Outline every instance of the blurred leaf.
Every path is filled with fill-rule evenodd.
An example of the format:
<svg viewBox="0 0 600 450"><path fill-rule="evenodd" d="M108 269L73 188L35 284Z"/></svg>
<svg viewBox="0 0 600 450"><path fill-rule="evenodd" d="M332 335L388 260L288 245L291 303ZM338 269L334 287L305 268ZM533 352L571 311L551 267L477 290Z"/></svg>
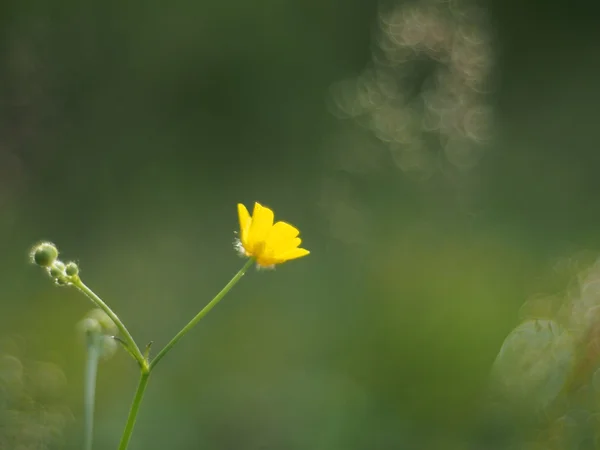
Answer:
<svg viewBox="0 0 600 450"><path fill-rule="evenodd" d="M537 410L548 406L558 395L565 384L574 364L575 354L575 348L573 339L570 333L554 321L543 319L536 319L524 322L518 326L507 336L493 365L492 373L493 387L498 389L512 400Z"/></svg>

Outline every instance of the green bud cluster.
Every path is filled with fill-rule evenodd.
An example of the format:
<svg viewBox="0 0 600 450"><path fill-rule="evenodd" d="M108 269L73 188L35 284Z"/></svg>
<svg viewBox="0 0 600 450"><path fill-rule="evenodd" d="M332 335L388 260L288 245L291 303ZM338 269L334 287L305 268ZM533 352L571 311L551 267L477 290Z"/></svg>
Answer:
<svg viewBox="0 0 600 450"><path fill-rule="evenodd" d="M57 285L62 286L70 284L77 275L78 277L79 269L75 262L64 263L58 259L59 253L57 248L53 243L47 242L41 242L32 249L30 254L32 262L37 265L46 269L49 275Z"/></svg>

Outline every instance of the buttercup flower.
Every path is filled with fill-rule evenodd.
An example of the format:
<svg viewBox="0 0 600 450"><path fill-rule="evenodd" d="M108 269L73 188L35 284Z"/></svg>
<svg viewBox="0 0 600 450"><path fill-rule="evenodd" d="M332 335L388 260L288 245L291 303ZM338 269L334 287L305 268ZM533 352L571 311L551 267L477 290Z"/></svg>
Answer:
<svg viewBox="0 0 600 450"><path fill-rule="evenodd" d="M301 240L298 236L299 230L287 223L281 221L274 223L274 214L272 210L255 202L252 217L243 204L238 204L238 211L240 226L240 240L237 244L240 253L246 256L255 258L259 267L272 267L279 264L308 255L309 251L299 247Z"/></svg>

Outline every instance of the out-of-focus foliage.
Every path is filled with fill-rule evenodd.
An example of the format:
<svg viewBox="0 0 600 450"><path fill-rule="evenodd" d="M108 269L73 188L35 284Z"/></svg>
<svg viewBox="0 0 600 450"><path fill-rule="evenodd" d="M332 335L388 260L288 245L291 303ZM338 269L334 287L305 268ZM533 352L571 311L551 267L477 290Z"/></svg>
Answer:
<svg viewBox="0 0 600 450"><path fill-rule="evenodd" d="M504 394L513 398L533 410L545 408L557 397L567 383L570 374L573 369L575 356L575 342L569 333L558 324L550 320L528 320L513 330L506 339L495 362L492 375L499 389L505 390Z"/></svg>
<svg viewBox="0 0 600 450"><path fill-rule="evenodd" d="M16 356L3 352L0 357L0 448L7 449L25 449L62 447L64 443L63 433L67 425L73 424L71 412L62 399L66 385L65 375L61 368L52 363L40 361L23 361Z"/></svg>
<svg viewBox="0 0 600 450"><path fill-rule="evenodd" d="M77 260L85 281L113 307L142 346L152 340L159 349L221 288L242 264L231 247L237 225L236 204L260 201L300 228L310 256L268 272L249 273L221 304L166 357L152 377L130 449L324 449L331 450L495 448L594 448L598 397L596 307L595 261L600 253L600 204L598 200L600 66L593 63L598 41L597 15L581 1L568 5L540 1L326 0L241 2L94 2L9 0L0 3L0 338L0 449L80 449L84 352L76 327L91 305L74 290L55 287L27 261L27 249L41 238L57 242L66 259ZM115 449L135 387L136 367L121 350L99 367L95 449ZM507 384L548 406L520 405L491 389L493 361L508 361ZM559 353L556 365L540 354L547 343ZM575 339L569 352L552 339ZM568 383L557 393L569 365Z"/></svg>

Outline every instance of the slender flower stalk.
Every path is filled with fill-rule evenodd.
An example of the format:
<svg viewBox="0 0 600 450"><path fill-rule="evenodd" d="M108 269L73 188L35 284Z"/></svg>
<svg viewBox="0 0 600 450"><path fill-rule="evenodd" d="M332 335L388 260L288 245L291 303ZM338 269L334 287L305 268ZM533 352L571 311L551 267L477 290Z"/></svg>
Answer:
<svg viewBox="0 0 600 450"><path fill-rule="evenodd" d="M138 386L133 399L121 441L119 446L119 450L126 450L130 440L144 394L151 373L159 362L175 345L184 336L217 305L227 294L242 278L254 261L250 258L244 265L215 297L184 327L175 336L156 356L149 365L142 369Z"/></svg>
<svg viewBox="0 0 600 450"><path fill-rule="evenodd" d="M97 373L101 350L102 341L101 340L102 337L96 333L89 332L86 337L87 344L86 347L87 358L84 379L84 450L92 450L94 423L95 395Z"/></svg>
<svg viewBox="0 0 600 450"><path fill-rule="evenodd" d="M119 446L119 450L126 450L130 441L144 394L149 380L150 372L149 368L147 367L141 371L140 377L134 398L130 410L128 417Z"/></svg>
<svg viewBox="0 0 600 450"><path fill-rule="evenodd" d="M130 353L143 369L147 365L147 361L143 356L135 341L125 326L118 317L104 301L82 282L80 278L76 274L70 281L73 285L91 300L94 304L105 312L115 324L119 331L121 333Z"/></svg>
<svg viewBox="0 0 600 450"><path fill-rule="evenodd" d="M150 369L152 370L160 361L176 344L180 339L184 336L207 314L212 310L243 276L253 263L253 259L249 259L245 264L238 272L216 296L179 332L175 336L156 356L150 363Z"/></svg>

